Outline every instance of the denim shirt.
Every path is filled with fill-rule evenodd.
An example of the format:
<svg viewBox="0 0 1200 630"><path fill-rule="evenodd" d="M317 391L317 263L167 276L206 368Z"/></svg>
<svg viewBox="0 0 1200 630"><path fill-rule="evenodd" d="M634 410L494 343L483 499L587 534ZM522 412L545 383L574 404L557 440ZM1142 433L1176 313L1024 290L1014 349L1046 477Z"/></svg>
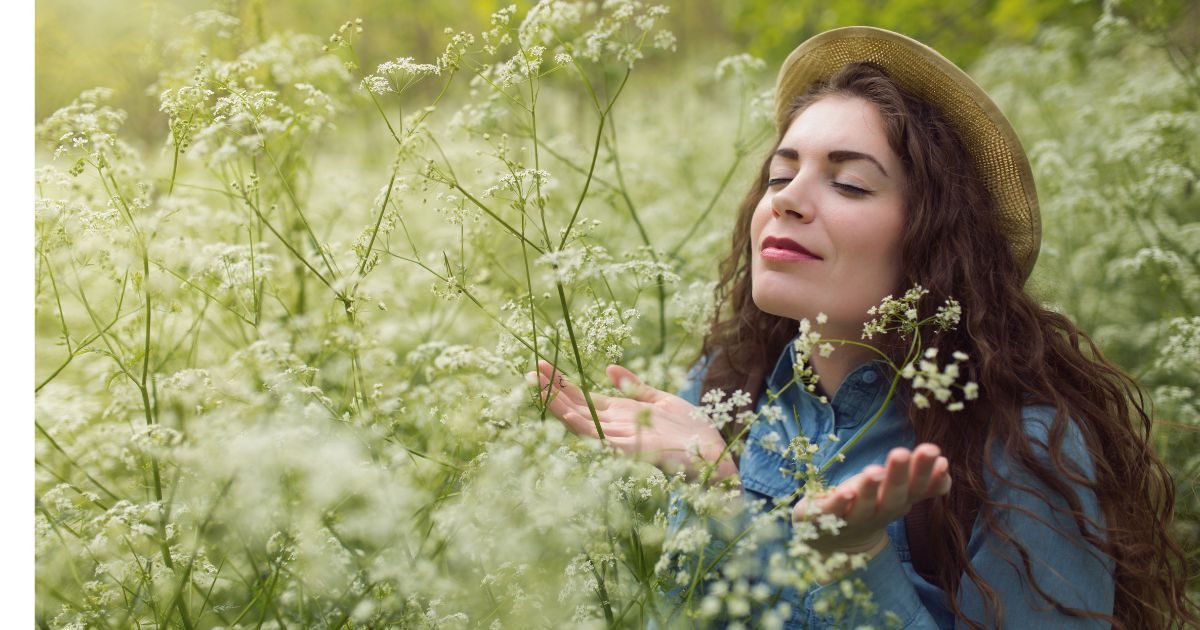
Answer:
<svg viewBox="0 0 1200 630"><path fill-rule="evenodd" d="M753 510L769 509L777 497L787 497L798 489L794 463L769 446L772 442L784 445L801 434L820 447L812 463L821 467L864 428L886 399L892 376L885 362L869 362L849 374L828 403L793 384L774 401L784 410L782 421L774 422L761 418L751 426L739 467L744 496ZM1050 503L984 472L991 499L1018 507L1000 513L1002 528L1025 547L1037 585L1064 606L1111 614L1114 595L1111 560L1085 541L1071 516L1053 508L1067 504L1024 468L998 450L992 454L1000 475L1017 485L1040 490ZM888 546L852 576L864 581L879 609L874 616L854 621L887 628L887 612L899 618L901 628L954 628L956 624L943 590L922 578L913 567L903 518L887 525ZM1095 619L1082 619L1061 613L1025 582L1018 551L975 521L966 549L973 569L993 588L1003 607L1003 628L1079 628L1108 626ZM831 488L872 464L883 464L892 447L915 447L913 431L903 409L894 396L879 418L845 454L845 461L833 461L823 475ZM779 595L792 606L787 628L833 628L834 622L814 612L812 602L826 590L839 588L836 583L801 593L785 591ZM1042 460L1049 461L1045 448L1055 409L1044 406L1027 406L1024 411L1025 428ZM957 602L967 616L991 628L996 623L985 611L984 600L972 581L963 575ZM1089 478L1094 478L1092 464L1078 428L1072 423L1063 442L1063 455ZM793 376L795 353L790 342L766 381L767 391L779 392ZM698 405L706 366L703 360L694 367L681 397ZM1104 523L1095 493L1073 484L1085 514L1096 523ZM668 537L690 513L686 509L677 511L668 530ZM769 402L766 391L756 403L759 410Z"/></svg>

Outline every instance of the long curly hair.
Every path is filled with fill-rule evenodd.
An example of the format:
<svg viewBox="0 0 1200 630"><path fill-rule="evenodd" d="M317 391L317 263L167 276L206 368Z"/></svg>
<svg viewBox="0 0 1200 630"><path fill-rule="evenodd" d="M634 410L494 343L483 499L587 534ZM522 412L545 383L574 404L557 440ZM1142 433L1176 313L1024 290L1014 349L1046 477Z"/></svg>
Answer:
<svg viewBox="0 0 1200 630"><path fill-rule="evenodd" d="M1042 307L1024 291L1025 273L1007 245L990 195L974 171L962 141L934 106L907 93L877 65L855 62L795 100L789 120L818 99L835 94L862 98L878 107L891 148L902 159L907 175L906 221L902 238L902 282L929 290L918 309L923 319L950 296L960 301L964 315L957 329L935 334L928 342L946 352L962 350L971 356L968 376L979 384L980 398L955 415L941 408L920 409L909 401L907 411L918 441L937 443L949 460L953 484L949 495L931 501L929 523L947 543L933 549L937 578L956 617L974 628L982 625L965 617L956 600L962 578L970 579L982 594L991 626L1002 625L1003 606L996 593L972 567L965 548L974 520L1019 551L1026 583L1064 614L1102 619L1123 628L1159 628L1198 624L1197 606L1186 594L1187 560L1167 531L1174 512L1174 488L1168 471L1152 450L1146 397L1137 383L1101 354L1094 342L1065 316ZM1012 506L988 498L984 472L997 476L992 452L1000 451L1029 471L1060 499L1079 529L1081 537L1112 560L1115 594L1113 615L1074 609L1053 600L1033 576L1028 550L1002 527L1001 513ZM767 372L796 331L796 321L762 312L752 300L750 222L766 187L769 154L739 208L730 254L721 262L717 296L718 308L700 355L712 359L702 387L761 393ZM1045 446L1034 443L1024 427L1022 407L1041 403L1057 409ZM1061 452L1073 420L1094 463L1094 480L1088 479ZM1071 484L1093 490L1103 510L1104 523L1090 523ZM1037 489L1020 487L1055 505ZM728 426L728 440L739 429Z"/></svg>

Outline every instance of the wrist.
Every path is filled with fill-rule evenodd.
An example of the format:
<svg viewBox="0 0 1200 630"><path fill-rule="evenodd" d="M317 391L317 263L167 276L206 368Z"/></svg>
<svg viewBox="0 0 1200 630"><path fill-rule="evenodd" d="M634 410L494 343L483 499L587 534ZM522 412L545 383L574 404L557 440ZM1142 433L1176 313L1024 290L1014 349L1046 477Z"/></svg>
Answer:
<svg viewBox="0 0 1200 630"><path fill-rule="evenodd" d="M715 481L721 481L727 478L733 477L738 474L738 470L735 464L727 456L718 463L712 475L711 479Z"/></svg>
<svg viewBox="0 0 1200 630"><path fill-rule="evenodd" d="M865 554L867 560L873 559L886 549L890 541L890 540L885 530L874 543L861 553Z"/></svg>
<svg viewBox="0 0 1200 630"><path fill-rule="evenodd" d="M889 543L889 539L885 530L880 530L877 536L852 544L842 547L831 549L832 552L842 552L850 555L861 554L865 554L868 560L875 557L885 549Z"/></svg>
<svg viewBox="0 0 1200 630"><path fill-rule="evenodd" d="M717 444L713 444L703 450L700 454L700 458L706 468L711 466L711 472L702 472L710 482L718 482L737 475L738 469L732 458L731 454L726 448L724 442Z"/></svg>

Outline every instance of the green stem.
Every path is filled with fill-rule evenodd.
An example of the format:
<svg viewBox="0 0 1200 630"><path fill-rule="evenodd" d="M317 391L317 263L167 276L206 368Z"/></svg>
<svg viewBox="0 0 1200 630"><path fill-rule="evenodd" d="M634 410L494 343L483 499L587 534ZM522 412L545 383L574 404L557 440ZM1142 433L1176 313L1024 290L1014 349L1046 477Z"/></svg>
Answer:
<svg viewBox="0 0 1200 630"><path fill-rule="evenodd" d="M839 460L839 456L850 450L856 444L861 440L874 424L883 414L894 395L896 389L901 377L897 373L892 379L887 393L883 402L875 413L865 425L835 454L831 457L820 467L819 472L823 474L831 465Z"/></svg>
<svg viewBox="0 0 1200 630"><path fill-rule="evenodd" d="M532 289L532 276L529 263L528 252L523 239L522 241L522 252L528 298L529 300L529 312L531 327L531 338L533 345L534 367L537 371L537 363L539 354L538 347L536 315L536 311L534 303L534 295ZM546 403L539 397L540 413L544 416ZM526 223L525 216L522 214L521 221L522 236L524 234Z"/></svg>
<svg viewBox="0 0 1200 630"><path fill-rule="evenodd" d="M322 259L331 277L336 277L336 273L331 262L326 255L316 235L306 217L299 201L280 165L273 154L266 145L266 135L257 124L258 114L246 99L244 95L223 82L214 79L215 83L243 102L248 112L253 112L251 123L259 137L263 139L259 146L272 166L287 197L292 204L303 227L313 246ZM329 282L322 280L332 288Z"/></svg>
<svg viewBox="0 0 1200 630"><path fill-rule="evenodd" d="M602 442L606 439L598 417L597 412L590 393L590 388L586 377L582 359L574 333L564 289L561 281L556 280L556 285L565 321L579 376L579 384L582 391L597 432L597 436Z"/></svg>
<svg viewBox="0 0 1200 630"><path fill-rule="evenodd" d="M69 463L78 469L90 482L115 501L120 500L120 497L110 490L103 484L97 480L62 447L57 442L40 423L35 420L35 427L50 444L53 448L63 455Z"/></svg>
<svg viewBox="0 0 1200 630"><path fill-rule="evenodd" d="M688 243L713 209L736 172L744 156L743 152L736 152L734 160L726 171L717 189L710 198L708 204L696 219L692 220L688 230L669 251L669 255L673 258L677 256L681 248Z"/></svg>
<svg viewBox="0 0 1200 630"><path fill-rule="evenodd" d="M610 136L607 140L609 151L613 158L614 168L619 186L618 191L629 211L630 215L651 258L655 263L659 262L658 255L653 248L651 241L628 192L628 187L624 179L619 156L616 127L615 122L610 127ZM658 302L659 340L652 354L659 355L665 350L667 332L665 315L665 303L666 297L664 276L660 272L656 277L656 287Z"/></svg>
<svg viewBox="0 0 1200 630"><path fill-rule="evenodd" d="M588 561L592 573L597 585L597 592L607 622L610 628L614 626L614 617L604 578L597 569L595 563L590 556L585 550L584 554Z"/></svg>
<svg viewBox="0 0 1200 630"><path fill-rule="evenodd" d="M260 221L288 250L293 256L307 268L341 300L342 295L323 274L319 271L281 234L276 229L265 217L257 206L249 200L248 196L243 194L243 198L247 203Z"/></svg>
<svg viewBox="0 0 1200 630"><path fill-rule="evenodd" d="M168 267L156 262L155 266L171 275L182 283L202 294L213 302L221 306L247 324L255 326L253 321L235 309L230 305L223 302L201 287L197 285Z"/></svg>
<svg viewBox="0 0 1200 630"><path fill-rule="evenodd" d="M366 266L370 258L370 255L388 205L398 172L398 168L394 168L388 185L387 190L368 243L363 260L360 264L359 273L360 277L365 275Z"/></svg>
<svg viewBox="0 0 1200 630"><path fill-rule="evenodd" d="M562 249L569 238L571 231L580 211L588 192L595 169L606 123L609 114L628 81L631 70L627 69L621 82L612 98L601 113L596 135L592 156L585 182L573 213L557 248Z"/></svg>

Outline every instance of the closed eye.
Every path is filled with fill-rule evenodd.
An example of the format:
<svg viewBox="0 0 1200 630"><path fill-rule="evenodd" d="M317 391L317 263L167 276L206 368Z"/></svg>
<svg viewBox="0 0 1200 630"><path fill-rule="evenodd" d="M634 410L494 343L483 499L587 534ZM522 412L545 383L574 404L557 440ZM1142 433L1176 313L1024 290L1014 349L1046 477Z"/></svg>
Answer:
<svg viewBox="0 0 1200 630"><path fill-rule="evenodd" d="M873 193L871 191L853 185L835 181L831 182L831 184L834 188L850 196L857 197L864 197Z"/></svg>
<svg viewBox="0 0 1200 630"><path fill-rule="evenodd" d="M778 177L768 179L767 186L770 188L774 188L780 186L785 185L793 179L789 177Z"/></svg>

